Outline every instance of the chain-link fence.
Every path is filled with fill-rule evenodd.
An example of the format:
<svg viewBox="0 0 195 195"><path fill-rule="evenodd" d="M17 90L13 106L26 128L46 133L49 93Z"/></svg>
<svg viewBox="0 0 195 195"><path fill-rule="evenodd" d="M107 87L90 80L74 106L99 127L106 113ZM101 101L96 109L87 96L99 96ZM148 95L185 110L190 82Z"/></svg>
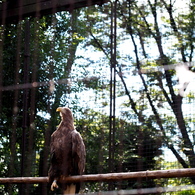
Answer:
<svg viewBox="0 0 195 195"><path fill-rule="evenodd" d="M194 14L195 2L190 0L180 1L152 0L122 1L84 1L76 0L72 1L26 0L1 0L0 5L0 135L0 178L33 178L40 177L46 179L50 162L50 138L60 121L56 108L60 106L70 107L74 116L76 129L81 133L86 147L86 164L85 175L107 174L128 173L134 173L139 174L133 178L87 181L83 182L81 193L96 194L193 194L195 178L193 173L195 166L194 139L195 134L194 127L194 91L194 28L195 18ZM1 179L0 192L4 194L52 194L47 182L6 182ZM139 172L148 173L155 170L162 171L173 170L175 175L164 177L160 174L153 177L140 177ZM180 175L183 169L186 175ZM53 194L62 192L58 189Z"/></svg>

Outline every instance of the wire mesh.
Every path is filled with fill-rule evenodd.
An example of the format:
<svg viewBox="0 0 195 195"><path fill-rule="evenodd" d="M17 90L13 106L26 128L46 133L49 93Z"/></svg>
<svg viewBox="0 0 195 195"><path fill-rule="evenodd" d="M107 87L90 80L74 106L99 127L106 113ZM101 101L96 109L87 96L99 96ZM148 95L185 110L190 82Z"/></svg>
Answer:
<svg viewBox="0 0 195 195"><path fill-rule="evenodd" d="M73 112L76 127L83 137L87 151L85 174L132 172L189 168L195 168L194 137L194 42L194 2L189 0L185 1L150 1L89 1L46 1L39 0L30 2L25 0L12 1L0 1L0 134L0 177L46 177L50 161L49 147L51 135L61 120L55 111L58 106L65 106L70 108ZM195 178L186 176L177 178L140 178L107 182L84 182L80 193L96 194L193 194ZM5 194L52 194L47 183L35 184L10 184L0 185L0 193ZM62 193L58 190L54 193Z"/></svg>

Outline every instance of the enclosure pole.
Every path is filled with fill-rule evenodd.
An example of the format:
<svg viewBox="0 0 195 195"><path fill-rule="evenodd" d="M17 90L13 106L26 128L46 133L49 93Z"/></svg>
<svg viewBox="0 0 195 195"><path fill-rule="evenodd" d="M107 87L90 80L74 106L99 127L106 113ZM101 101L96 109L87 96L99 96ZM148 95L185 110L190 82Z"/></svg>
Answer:
<svg viewBox="0 0 195 195"><path fill-rule="evenodd" d="M4 37L4 28L3 25L1 30L0 28L0 88L2 88L3 84L3 51ZM2 90L0 90L0 113L1 115L2 105Z"/></svg>
<svg viewBox="0 0 195 195"><path fill-rule="evenodd" d="M113 96L112 91L113 84L112 86L113 80L113 76L112 69L113 71L112 64L112 58L113 38L112 40L113 32L113 18L112 13L113 15L112 8L112 1L111 3L111 30L110 28L111 32L111 37L110 37L111 39L110 48L111 54L110 52L111 57L110 64L110 108L109 125L109 172L113 171L112 170L112 114L113 116L112 110L113 112L112 107L112 103L113 101L112 94Z"/></svg>
<svg viewBox="0 0 195 195"><path fill-rule="evenodd" d="M113 4L111 1L111 35L110 54L111 58L110 63L111 63L110 68L110 110L109 129L109 172L113 172L114 166L113 167L114 161L114 150L115 132L115 104L116 96L115 98L116 90L116 0ZM109 190L111 190L110 188Z"/></svg>
<svg viewBox="0 0 195 195"><path fill-rule="evenodd" d="M0 17L2 17L0 33L0 88L4 87L3 86L3 51L4 47L3 49L4 43L4 33L5 27L4 27L6 19L6 13L7 15L6 8L8 6L5 6L7 5L2 3L2 15ZM2 107L2 90L0 90L0 113L1 115Z"/></svg>

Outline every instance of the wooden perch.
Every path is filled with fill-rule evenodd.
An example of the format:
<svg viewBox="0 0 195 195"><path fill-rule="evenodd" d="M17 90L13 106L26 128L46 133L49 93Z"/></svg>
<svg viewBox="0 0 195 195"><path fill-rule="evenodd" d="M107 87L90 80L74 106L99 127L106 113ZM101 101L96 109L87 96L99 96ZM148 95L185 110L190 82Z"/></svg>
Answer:
<svg viewBox="0 0 195 195"><path fill-rule="evenodd" d="M93 181L94 182L107 181L122 180L126 180L140 178L152 178L150 179L159 178L165 178L184 177L191 177L195 176L195 168L188 168L184 169L177 169L165 170L147 171L118 173L97 174L96 174L77 176L73 176L67 177L61 180L66 180L66 182L81 182L79 181L85 182L89 182ZM14 177L10 178L0 178L0 183L44 183L48 182L48 177Z"/></svg>

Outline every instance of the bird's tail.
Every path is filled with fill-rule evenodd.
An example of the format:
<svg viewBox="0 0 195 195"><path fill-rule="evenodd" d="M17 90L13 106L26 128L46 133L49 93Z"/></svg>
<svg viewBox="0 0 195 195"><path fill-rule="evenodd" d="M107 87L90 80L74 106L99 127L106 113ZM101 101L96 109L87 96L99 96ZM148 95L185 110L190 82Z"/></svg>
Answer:
<svg viewBox="0 0 195 195"><path fill-rule="evenodd" d="M64 195L67 194L74 195L76 191L76 185L74 184L69 184L71 185L67 185L66 191L65 189L63 192Z"/></svg>

